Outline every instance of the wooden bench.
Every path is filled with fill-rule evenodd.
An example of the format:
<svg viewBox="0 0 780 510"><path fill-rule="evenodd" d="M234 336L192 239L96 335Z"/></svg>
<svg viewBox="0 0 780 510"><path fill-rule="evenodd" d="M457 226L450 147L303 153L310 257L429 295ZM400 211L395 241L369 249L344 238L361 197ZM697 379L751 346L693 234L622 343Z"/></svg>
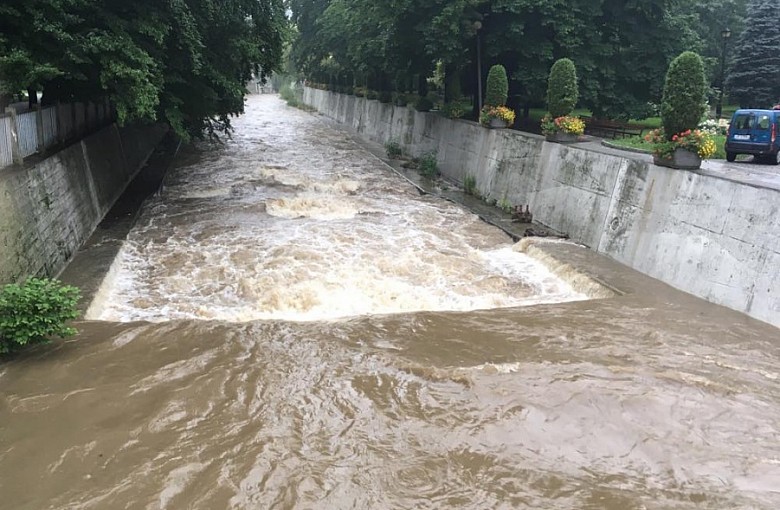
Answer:
<svg viewBox="0 0 780 510"><path fill-rule="evenodd" d="M590 117L582 117L585 124L585 133L595 136L614 139L619 138L624 138L634 136L642 136L646 128L645 126L624 122L605 119L597 119Z"/></svg>

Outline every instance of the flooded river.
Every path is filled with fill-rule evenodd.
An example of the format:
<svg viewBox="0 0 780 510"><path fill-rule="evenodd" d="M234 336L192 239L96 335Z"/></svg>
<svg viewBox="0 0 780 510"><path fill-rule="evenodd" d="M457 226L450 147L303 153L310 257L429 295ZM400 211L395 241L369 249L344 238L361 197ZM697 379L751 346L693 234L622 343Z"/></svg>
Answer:
<svg viewBox="0 0 780 510"><path fill-rule="evenodd" d="M312 115L288 108L273 96L255 96L236 125L234 139L218 149L204 147L181 154L159 194L148 201L88 311L79 336L0 364L0 508L5 509L349 509L773 509L780 508L780 332L775 328L690 297L571 245L542 244L533 254L458 205L419 193L344 133ZM595 292L572 275L574 265L620 291ZM567 262L565 267L552 268L544 253Z"/></svg>

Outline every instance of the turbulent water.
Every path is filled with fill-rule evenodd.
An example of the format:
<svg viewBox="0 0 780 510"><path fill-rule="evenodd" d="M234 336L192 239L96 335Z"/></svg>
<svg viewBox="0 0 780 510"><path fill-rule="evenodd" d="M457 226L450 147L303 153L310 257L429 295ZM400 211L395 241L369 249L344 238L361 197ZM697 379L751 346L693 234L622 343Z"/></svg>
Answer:
<svg viewBox="0 0 780 510"><path fill-rule="evenodd" d="M149 201L110 271L77 338L0 364L0 509L227 508L254 509L516 508L575 509L772 509L780 507L780 359L778 330L714 306L698 303L667 288L658 298L652 285L637 295L589 301L537 260L513 248L509 238L458 206L419 193L342 133L313 116L286 107L273 96L253 97L232 141L219 150L205 148L183 156L169 176L161 193Z"/></svg>
<svg viewBox="0 0 780 510"><path fill-rule="evenodd" d="M535 260L512 249L509 238L459 206L434 198L426 198L339 132L326 129L300 114L286 115L283 122L270 120L280 113L275 105L261 104L239 123L235 139L226 149L181 165L172 172L162 191L148 206L115 264L87 318L112 321L190 319L246 321L261 319L320 320L368 314L384 314L425 310L472 310L584 299Z"/></svg>

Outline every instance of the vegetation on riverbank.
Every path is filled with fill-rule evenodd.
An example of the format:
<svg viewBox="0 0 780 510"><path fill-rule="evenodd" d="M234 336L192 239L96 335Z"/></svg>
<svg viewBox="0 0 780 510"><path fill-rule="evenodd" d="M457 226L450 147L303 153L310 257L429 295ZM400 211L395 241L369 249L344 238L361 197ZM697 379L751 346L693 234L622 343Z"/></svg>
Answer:
<svg viewBox="0 0 780 510"><path fill-rule="evenodd" d="M474 97L478 93L477 76L484 78L492 65L503 65L508 77L508 107L517 111L519 121L533 108L544 108L547 78L553 62L561 58L571 59L579 68L580 108L587 109L595 118L625 120L657 116L667 67L672 58L689 49L704 56L711 104L719 98L721 56L723 44L720 33L726 24L735 38L743 31L747 0L693 0L682 3L669 0L644 0L630 9L612 2L585 0L570 1L565 8L549 0L513 3L468 0L423 2L413 1L391 6L365 0L291 0L289 5L297 32L289 57L299 76L333 91L383 99L413 94L421 100L442 104L453 117L463 109L446 107L466 96ZM471 119L476 120L478 112L473 100ZM474 72L480 62L481 73Z"/></svg>
<svg viewBox="0 0 780 510"><path fill-rule="evenodd" d="M120 124L135 121L168 123L183 139L230 130L230 116L243 112L245 85L253 76L262 78L281 66L283 42L289 29L283 0L222 0L218 5L210 0L105 2L46 0L36 1L4 0L0 6L0 107L24 90L33 103L41 92L44 104L91 100L107 97L115 108Z"/></svg>
<svg viewBox="0 0 780 510"><path fill-rule="evenodd" d="M75 334L77 330L66 325L68 321L76 319L79 314L76 307L81 293L76 287L62 285L58 280L31 278L21 285L13 284L6 285L0 292L0 355L17 351L29 345L49 342L52 337L64 338Z"/></svg>
<svg viewBox="0 0 780 510"><path fill-rule="evenodd" d="M628 148L645 152L649 154L653 152L653 143L649 142L642 136L631 136L633 137L619 138L614 140L610 140L608 143L615 146ZM713 138L716 145L716 154L710 159L720 159L725 160L726 156L724 146L726 138L725 135L714 135Z"/></svg>

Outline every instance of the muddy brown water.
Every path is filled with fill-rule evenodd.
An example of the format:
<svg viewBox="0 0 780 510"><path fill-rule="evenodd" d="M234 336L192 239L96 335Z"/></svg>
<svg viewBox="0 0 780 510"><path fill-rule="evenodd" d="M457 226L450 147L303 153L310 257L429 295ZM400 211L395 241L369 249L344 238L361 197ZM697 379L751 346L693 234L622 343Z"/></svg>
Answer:
<svg viewBox="0 0 780 510"><path fill-rule="evenodd" d="M181 156L159 196L150 198L74 339L41 348L0 365L0 509L229 508L256 509L513 508L578 509L772 509L780 507L780 336L777 329L685 295L571 245L541 244L542 251L568 263L555 269L541 256L523 252L505 235L454 204L422 196L341 132L316 117L283 106L274 96L253 97L232 141L218 151L195 151ZM598 294L576 282L575 266L624 292Z"/></svg>

